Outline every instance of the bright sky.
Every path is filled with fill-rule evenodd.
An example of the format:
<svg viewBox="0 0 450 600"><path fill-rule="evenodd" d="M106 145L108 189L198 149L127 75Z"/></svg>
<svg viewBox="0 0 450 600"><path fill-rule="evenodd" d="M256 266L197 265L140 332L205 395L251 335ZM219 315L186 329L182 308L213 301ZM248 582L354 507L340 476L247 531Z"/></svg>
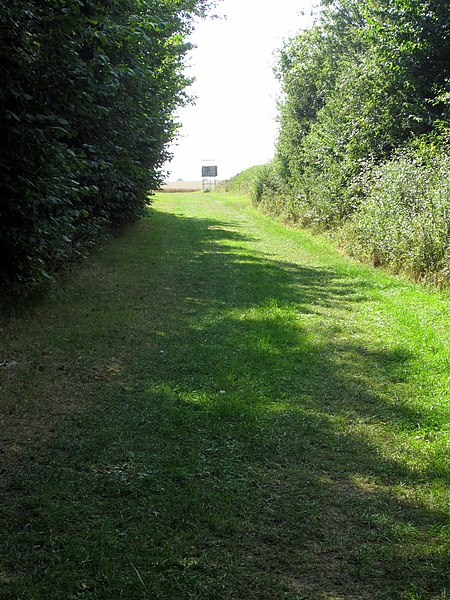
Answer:
<svg viewBox="0 0 450 600"><path fill-rule="evenodd" d="M312 0L278 0L266 3L259 0L221 0L215 14L226 15L225 19L206 20L199 23L191 40L197 47L190 54L188 75L197 79L189 91L198 98L195 105L179 110L179 119L183 126L178 141L170 148L175 157L165 168L170 172L167 181L191 181L201 180L201 165L218 165L218 180L228 178L253 165L265 163L273 158L277 131L276 114L276 100L279 95L279 85L273 74L275 61L274 52L282 46L284 40L310 25Z"/></svg>

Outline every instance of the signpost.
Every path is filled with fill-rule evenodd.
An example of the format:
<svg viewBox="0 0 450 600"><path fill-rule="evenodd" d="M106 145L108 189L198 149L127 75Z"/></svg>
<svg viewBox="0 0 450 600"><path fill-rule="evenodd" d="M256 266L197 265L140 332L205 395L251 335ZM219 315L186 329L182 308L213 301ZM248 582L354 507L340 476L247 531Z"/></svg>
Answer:
<svg viewBox="0 0 450 600"><path fill-rule="evenodd" d="M218 173L218 169L216 165L202 165L202 186L203 190L211 190L212 184L211 178L217 177ZM214 183L215 185L215 180Z"/></svg>
<svg viewBox="0 0 450 600"><path fill-rule="evenodd" d="M213 177L217 177L218 173L218 169L217 166L202 166L202 177L204 178Z"/></svg>

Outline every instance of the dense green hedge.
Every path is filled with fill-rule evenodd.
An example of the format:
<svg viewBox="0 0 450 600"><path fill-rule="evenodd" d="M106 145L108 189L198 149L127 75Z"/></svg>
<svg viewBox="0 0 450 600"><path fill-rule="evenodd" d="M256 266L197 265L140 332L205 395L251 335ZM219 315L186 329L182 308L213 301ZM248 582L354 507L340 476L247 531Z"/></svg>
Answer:
<svg viewBox="0 0 450 600"><path fill-rule="evenodd" d="M375 263L406 269L417 276L448 271L450 242L448 224L450 209L448 166L450 119L450 4L445 0L322 0L320 13L314 26L286 43L279 56L278 74L284 90L279 113L280 130L275 159L266 172L260 170L258 203L266 209L307 225L332 230L344 229L341 238L350 252Z"/></svg>
<svg viewBox="0 0 450 600"><path fill-rule="evenodd" d="M260 204L266 196L270 197L269 190L281 194L281 187L282 183L277 176L272 164L270 163L266 165L256 165L245 170L228 180L221 182L219 189L226 192L230 191L249 195L256 204Z"/></svg>
<svg viewBox="0 0 450 600"><path fill-rule="evenodd" d="M10 286L20 282L30 285L41 283L63 264L84 253L106 228L134 220L144 211L149 190L159 187L161 168L167 157L167 144L177 129L172 116L177 105L183 102L187 82L182 73L183 59L189 46L185 41L194 17L207 11L208 0L15 0L0 0L0 102L2 118L0 122L0 277L3 285Z"/></svg>
<svg viewBox="0 0 450 600"><path fill-rule="evenodd" d="M389 265L398 271L407 272L416 278L433 274L438 283L448 280L450 275L450 154L443 151L434 153L428 148L410 148L400 151L390 160L371 170L365 177L366 192L362 201L353 215L341 229L340 234L342 244L350 254L370 261L376 266Z"/></svg>

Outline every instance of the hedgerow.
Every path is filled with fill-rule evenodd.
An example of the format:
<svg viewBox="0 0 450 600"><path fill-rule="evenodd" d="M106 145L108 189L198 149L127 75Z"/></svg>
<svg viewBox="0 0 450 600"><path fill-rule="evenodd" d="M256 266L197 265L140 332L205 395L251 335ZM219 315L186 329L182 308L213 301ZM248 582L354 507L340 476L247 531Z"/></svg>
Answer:
<svg viewBox="0 0 450 600"><path fill-rule="evenodd" d="M418 277L428 273L447 273L449 265L448 198L449 194L448 161L448 133L450 129L450 6L446 0L322 0L320 13L313 27L288 41L280 52L277 69L283 91L279 112L279 134L274 162L259 181L260 205L300 223L326 230L341 231L347 250L357 256L398 269L402 268ZM273 185L273 164L276 171L276 186Z"/></svg>
<svg viewBox="0 0 450 600"><path fill-rule="evenodd" d="M105 229L122 225L139 217L145 208L149 191L158 187L162 177L161 168L168 156L167 145L175 134L174 109L186 100L184 90L188 82L182 74L183 60L189 46L185 40L192 27L194 17L203 15L209 6L206 0L49 0L43 3L38 0L0 0L0 104L2 116L0 123L0 257L0 278L3 285L12 286L19 282L31 286L41 283L65 263L83 254Z"/></svg>
<svg viewBox="0 0 450 600"><path fill-rule="evenodd" d="M260 165L255 165L237 174L233 177L220 183L219 186L220 191L240 193L246 194L253 198L255 191L255 183L259 176L260 170L265 167Z"/></svg>

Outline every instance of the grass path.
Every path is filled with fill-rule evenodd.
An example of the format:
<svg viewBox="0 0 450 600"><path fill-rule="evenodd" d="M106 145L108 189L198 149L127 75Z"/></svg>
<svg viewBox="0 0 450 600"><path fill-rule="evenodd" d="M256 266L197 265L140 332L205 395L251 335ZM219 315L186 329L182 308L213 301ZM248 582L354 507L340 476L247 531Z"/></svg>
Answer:
<svg viewBox="0 0 450 600"><path fill-rule="evenodd" d="M284 227L255 212L243 198L201 193L158 196L148 217L105 246L49 298L39 302L24 315L1 320L0 388L2 407L4 493L1 528L3 536L0 597L10 600L174 599L249 600L448 599L448 404L450 396L450 297L390 277L341 257L327 240Z"/></svg>

